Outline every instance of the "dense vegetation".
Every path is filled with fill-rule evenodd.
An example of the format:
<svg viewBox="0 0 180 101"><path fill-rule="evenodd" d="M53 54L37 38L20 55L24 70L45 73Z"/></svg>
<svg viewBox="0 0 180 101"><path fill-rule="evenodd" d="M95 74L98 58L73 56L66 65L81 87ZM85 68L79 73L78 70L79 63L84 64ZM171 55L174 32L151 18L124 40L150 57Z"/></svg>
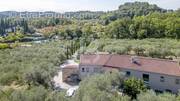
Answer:
<svg viewBox="0 0 180 101"><path fill-rule="evenodd" d="M118 40L112 39L99 39L101 40L96 40L91 43L87 48L86 52L88 53L101 52L105 52L121 54L134 54L142 56L146 56L160 58L169 58L171 59L176 57L180 57L180 42L176 40L168 39L146 39L140 40L122 39Z"/></svg>
<svg viewBox="0 0 180 101"><path fill-rule="evenodd" d="M71 21L66 19L52 18L40 18L38 19L32 19L28 20L29 24L30 25L34 27L35 28L42 28L50 26L63 25L71 24L72 22Z"/></svg>
<svg viewBox="0 0 180 101"><path fill-rule="evenodd" d="M173 38L180 39L180 13L175 12L173 13L163 13L165 14L159 13L153 13L146 16L141 16L135 17L132 19L127 19L127 18L116 20L116 21L109 24L107 28L107 33L109 37L118 39L123 38L139 39L148 38L165 38L163 37L169 38Z"/></svg>
<svg viewBox="0 0 180 101"><path fill-rule="evenodd" d="M173 38L180 39L180 13L176 12L172 12L174 13L152 13L145 16L138 16L131 19L132 18L123 18L112 22L106 26L104 26L101 22L86 21L88 22L78 21L74 20L71 24L51 27L46 27L42 29L39 30L39 32L43 33L47 36L52 36L50 35L55 34L59 36L64 39L70 38L70 39L82 37L87 37L96 39L99 38L110 38L121 39L125 38L134 39L155 38Z"/></svg>
<svg viewBox="0 0 180 101"><path fill-rule="evenodd" d="M153 91L151 90L147 90L145 86L142 82L143 81L133 78L125 79L122 74L117 73L115 72L111 72L113 73L100 74L93 76L81 82L80 87L75 96L73 99L73 101L133 101L131 100L136 101L179 101L179 95L177 96L173 94L167 93L166 92L162 94L157 94ZM124 91L124 94L122 95L118 92L122 92L120 91ZM135 98L137 99L134 99Z"/></svg>
<svg viewBox="0 0 180 101"><path fill-rule="evenodd" d="M179 95L177 96L173 94L168 93L158 94L151 90L147 90L145 86L142 81L134 78L125 79L125 78L122 73L121 75L119 72L114 71L111 73L108 72L104 74L98 74L91 77L87 78L80 83L80 87L75 94L75 96L71 97L65 97L65 95L64 91L59 92L55 91L53 91L50 89L46 89L42 86L30 87L32 88L26 89L7 89L0 92L0 100L5 101L133 101L179 101ZM122 91L126 91L130 89L132 93L123 92L125 93L123 94L122 95Z"/></svg>
<svg viewBox="0 0 180 101"><path fill-rule="evenodd" d="M62 92L53 91L50 89L45 89L45 88L41 86L32 88L27 90L15 90L9 89L3 92L4 93L0 92L0 95L1 93L0 99L4 101L133 101L161 101L179 101L179 95L177 96L173 94L167 93L160 94L156 94L154 91L146 89L144 84L140 83L143 81L134 78L126 79L125 79L123 75L116 72L111 72L113 73L98 74L88 78L82 81L79 88L76 93L72 98L66 97L65 98L65 94L62 90ZM124 92L124 94L122 94L123 89L126 90L131 90L132 92L131 94ZM134 93L136 97L135 99L134 97Z"/></svg>
<svg viewBox="0 0 180 101"><path fill-rule="evenodd" d="M45 87L49 87L49 85L51 78L54 74L54 72L59 65L66 59L66 55L65 54L66 50L63 48L63 44L65 44L65 42L50 42L52 43L48 43L40 45L32 45L32 47L26 48L18 47L14 49L10 49L0 50L0 58L1 56L0 63L0 75L1 73L0 81L0 85L9 85L13 84L22 85L26 84L26 83L30 85L33 84L37 85L41 84L45 86Z"/></svg>
<svg viewBox="0 0 180 101"><path fill-rule="evenodd" d="M133 3L130 2L126 3L124 5L120 5L118 9L117 10L106 13L106 15L102 15L101 18L102 19L104 19L106 23L104 24L107 24L112 21L117 20L117 19L126 17L133 18L135 16L140 16L147 15L154 12L158 12L163 13L167 12L167 10L161 8L156 5L153 5L146 2L135 2Z"/></svg>
<svg viewBox="0 0 180 101"><path fill-rule="evenodd" d="M51 42L47 43L38 45L34 45L31 47L24 48L20 48L1 50L0 53L1 58L0 65L1 69L0 69L2 76L0 77L1 85L0 96L0 100L5 101L57 101L61 100L66 101L101 101L99 100L108 101L130 101L131 98L137 98L137 101L143 101L145 100L150 101L149 96L158 101L164 101L170 98L174 101L178 100L180 98L172 94L166 93L157 95L154 91L146 91L144 87L143 82L134 78L129 79L124 81L124 76L116 73L108 74L110 73L102 74L98 74L95 76L86 79L80 83L80 87L75 96L71 98L65 97L64 91L60 92L53 91L51 81L51 79L60 63L67 58L65 54L66 54L65 42ZM112 40L108 39L111 41L106 40L100 41L97 47L94 41L89 48L93 46L93 48L98 47L97 51L98 50L105 47L109 47L109 45L120 44L118 43L122 44L117 46L125 45L125 42L134 43L141 43L148 47L148 44L153 46L158 43L158 39L151 39L139 41L135 40L131 41L123 40ZM176 40L165 39L161 39L162 43L169 41L172 44L168 44L172 47L177 47L178 43ZM118 92L121 91L120 88L123 89L125 95L121 96ZM108 46L104 46L104 44Z"/></svg>
<svg viewBox="0 0 180 101"><path fill-rule="evenodd" d="M56 92L51 89L47 89L42 86L35 86L33 87L32 87L28 89L20 88L22 89L10 89L6 88L6 90L2 90L2 89L1 87L0 94L0 101L66 101L66 100L68 101L67 98L64 97L65 95L64 91L60 92Z"/></svg>
<svg viewBox="0 0 180 101"><path fill-rule="evenodd" d="M45 97L47 101L58 101L58 100L63 98L64 97L64 93L60 92L53 92L54 87L53 86L52 78L56 74L60 64L61 64L75 52L76 46L74 41L53 41L51 42L39 44L21 43L24 47L20 46L12 49L6 49L0 50L0 72L1 76L0 77L0 101L45 101Z"/></svg>
<svg viewBox="0 0 180 101"><path fill-rule="evenodd" d="M12 32L15 33L13 32L19 31L23 33L29 32L30 31L28 26L28 22L26 20L22 19L15 19L5 18L1 18L0 21L0 36L8 36L6 35L8 32Z"/></svg>
<svg viewBox="0 0 180 101"><path fill-rule="evenodd" d="M109 72L108 72L104 74L98 74L89 78L83 79L85 80L80 83L80 87L77 92L74 99L76 101L119 101L125 101L130 99L130 97L126 96L122 96L119 94L118 93L119 89L123 84L124 76L118 72L116 71L112 71L114 72L110 74Z"/></svg>
<svg viewBox="0 0 180 101"><path fill-rule="evenodd" d="M86 38L95 38L93 39L105 37L118 39L127 38L135 39L154 38L173 38L179 39L180 37L180 14L178 10L176 11L167 12L167 10L162 9L158 7L157 6L142 2L136 2L132 3L125 3L124 5L120 5L119 9L115 11L105 13L99 12L93 13L93 15L95 14L102 17L97 17L93 19L86 19L88 20L83 19L71 18L67 19L61 18L62 19L56 18L52 18L30 19L5 19L7 18L1 19L0 24L1 28L0 30L1 36L5 36L3 35L10 32L16 33L18 31L24 34L38 32L43 33L46 37L51 38L52 35L57 35L61 37L61 39L71 39L83 37ZM74 14L76 14L82 15L87 12L77 12Z"/></svg>
<svg viewBox="0 0 180 101"><path fill-rule="evenodd" d="M133 3L129 3L119 6L118 10L105 13L101 12L70 12L68 13L78 17L66 19L53 18L31 19L14 19L4 18L0 19L0 45L0 97L0 101L60 101L58 100L67 101L131 101L132 98L136 101L176 101L180 100L180 97L169 93L157 94L153 91L147 90L142 81L134 78L124 79L124 76L114 73L98 74L82 81L79 88L74 97L70 98L65 97L64 91L60 92L54 91L51 80L60 64L65 60L69 58L83 45L83 52L90 53L101 52L105 52L121 54L134 54L142 56L147 56L159 58L177 59L180 55L180 15L179 10L175 11L169 11L162 9L157 6L142 2L137 2ZM57 36L62 41L56 41L40 44L34 44L30 47L20 47L22 43L16 42L22 38L34 33L39 32L43 34L46 38L50 40ZM124 95L120 95L118 91L123 91ZM87 13L92 15L90 16L86 15ZM88 47L84 50L84 46Z"/></svg>

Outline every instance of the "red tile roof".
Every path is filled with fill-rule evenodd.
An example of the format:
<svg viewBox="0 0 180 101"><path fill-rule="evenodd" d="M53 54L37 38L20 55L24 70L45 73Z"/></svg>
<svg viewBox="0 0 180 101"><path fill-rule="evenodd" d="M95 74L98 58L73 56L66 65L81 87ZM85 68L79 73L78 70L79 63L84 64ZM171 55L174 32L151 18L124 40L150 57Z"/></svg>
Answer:
<svg viewBox="0 0 180 101"><path fill-rule="evenodd" d="M132 56L128 55L117 55L113 54L115 55L81 55L81 57L80 64L89 65L103 65L105 67L118 68L122 69L121 68L134 70L141 71L156 73L170 75L176 76L180 76L180 67L177 61L167 60L163 59L159 59L147 57L135 57L137 61L137 63L133 63L132 60Z"/></svg>
<svg viewBox="0 0 180 101"><path fill-rule="evenodd" d="M104 54L93 54L89 55L87 54L85 55L81 55L80 60L80 64L93 65L103 65L108 61L106 60L110 59L110 55Z"/></svg>
<svg viewBox="0 0 180 101"><path fill-rule="evenodd" d="M69 64L71 65L66 65L62 68L65 69L78 69L79 65L73 65Z"/></svg>

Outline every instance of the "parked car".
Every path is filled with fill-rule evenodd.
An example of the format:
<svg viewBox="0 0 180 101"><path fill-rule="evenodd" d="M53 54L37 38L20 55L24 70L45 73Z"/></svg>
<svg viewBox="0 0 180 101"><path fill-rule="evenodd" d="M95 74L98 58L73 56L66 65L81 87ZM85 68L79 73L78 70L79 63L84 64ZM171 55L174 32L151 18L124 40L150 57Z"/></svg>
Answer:
<svg viewBox="0 0 180 101"><path fill-rule="evenodd" d="M77 86L75 87L71 87L73 88L68 89L65 96L68 97L72 97L75 93L75 91L80 87Z"/></svg>

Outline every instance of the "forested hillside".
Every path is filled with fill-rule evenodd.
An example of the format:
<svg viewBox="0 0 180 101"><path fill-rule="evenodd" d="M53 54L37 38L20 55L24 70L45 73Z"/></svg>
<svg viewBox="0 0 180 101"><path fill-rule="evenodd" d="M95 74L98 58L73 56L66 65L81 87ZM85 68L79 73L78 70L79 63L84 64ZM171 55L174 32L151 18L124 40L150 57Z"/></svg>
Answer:
<svg viewBox="0 0 180 101"><path fill-rule="evenodd" d="M0 24L1 28L0 29L0 34L1 36L5 35L8 36L8 33L14 33L19 32L23 34L31 34L35 32L39 32L43 34L47 37L49 37L55 34L63 38L69 38L70 36L70 39L79 37L80 36L89 36L96 39L97 38L114 38L118 39L127 38L135 39L154 38L174 38L179 39L180 37L180 14L178 10L176 11L169 11L161 8L156 5L149 4L145 2L136 2L132 3L125 3L124 5L120 5L118 10L104 13L100 12L94 12L93 15L101 16L102 17L97 17L93 19L84 19L70 18L68 19L50 18L24 19L10 19L12 18L4 19L6 18L1 19ZM84 11L85 12L81 11L82 12L68 12L70 13L79 15L79 16L83 14L88 12Z"/></svg>
<svg viewBox="0 0 180 101"><path fill-rule="evenodd" d="M171 12L173 13L152 13L145 16L137 16L131 19L132 18L123 18L116 20L105 26L106 25L101 24L102 21L97 22L91 21L85 21L87 22L81 21L74 21L70 24L43 28L39 31L47 35L52 35L53 33L63 38L67 38L70 37L71 39L76 38L77 38L81 36L87 37L86 36L96 39L97 38L107 38L124 39L122 38L135 39L154 38L166 38L179 39L180 37L180 13L176 12Z"/></svg>
<svg viewBox="0 0 180 101"><path fill-rule="evenodd" d="M172 13L152 13L148 15L144 16L139 16L135 17L132 19L127 18L119 19L111 23L107 26L107 31L106 33L110 36L108 37L119 39L125 38L136 39L153 38L172 38L179 39L180 37L180 13L176 12Z"/></svg>
<svg viewBox="0 0 180 101"><path fill-rule="evenodd" d="M117 20L117 19L126 17L133 18L135 16L140 16L147 15L154 12L164 13L168 11L166 10L161 8L156 5L147 3L148 2L136 2L132 3L130 2L119 6L119 8L117 10L108 12L106 15L101 16L101 18L106 20L106 22L110 22L111 21Z"/></svg>

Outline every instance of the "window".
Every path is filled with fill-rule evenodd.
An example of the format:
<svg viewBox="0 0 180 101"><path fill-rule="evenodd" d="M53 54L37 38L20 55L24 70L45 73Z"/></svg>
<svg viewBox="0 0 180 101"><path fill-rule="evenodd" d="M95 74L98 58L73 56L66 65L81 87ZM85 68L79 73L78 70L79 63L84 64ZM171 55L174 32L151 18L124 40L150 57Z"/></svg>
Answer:
<svg viewBox="0 0 180 101"><path fill-rule="evenodd" d="M126 76L130 76L131 74L131 72L130 71L126 71Z"/></svg>
<svg viewBox="0 0 180 101"><path fill-rule="evenodd" d="M99 68L94 68L94 72L98 72L99 70Z"/></svg>
<svg viewBox="0 0 180 101"><path fill-rule="evenodd" d="M168 89L167 89L164 91L171 93L172 93L172 91Z"/></svg>
<svg viewBox="0 0 180 101"><path fill-rule="evenodd" d="M85 68L82 68L82 72L85 72Z"/></svg>
<svg viewBox="0 0 180 101"><path fill-rule="evenodd" d="M86 72L89 72L89 68L86 68Z"/></svg>
<svg viewBox="0 0 180 101"><path fill-rule="evenodd" d="M160 82L164 82L165 80L164 76L161 76L160 78Z"/></svg>
<svg viewBox="0 0 180 101"><path fill-rule="evenodd" d="M149 82L149 75L147 74L143 74L143 79L145 82Z"/></svg>
<svg viewBox="0 0 180 101"><path fill-rule="evenodd" d="M176 79L175 82L176 84L180 84L180 79Z"/></svg>
<svg viewBox="0 0 180 101"><path fill-rule="evenodd" d="M155 92L158 93L163 93L163 91L155 89Z"/></svg>

